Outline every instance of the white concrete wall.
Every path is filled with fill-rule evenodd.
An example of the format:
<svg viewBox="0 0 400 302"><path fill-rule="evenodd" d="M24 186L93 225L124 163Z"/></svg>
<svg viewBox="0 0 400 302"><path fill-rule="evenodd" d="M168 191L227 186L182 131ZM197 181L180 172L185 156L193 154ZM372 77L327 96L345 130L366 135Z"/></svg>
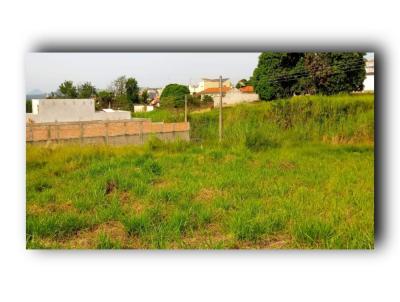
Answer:
<svg viewBox="0 0 400 302"><path fill-rule="evenodd" d="M144 105L134 105L134 112L145 112L146 110L146 106Z"/></svg>
<svg viewBox="0 0 400 302"><path fill-rule="evenodd" d="M53 122L57 121L59 122L82 121L91 120L94 113L94 99L40 99L39 104L37 118L41 122Z"/></svg>
<svg viewBox="0 0 400 302"><path fill-rule="evenodd" d="M130 119L132 114L128 111L123 111L105 112L103 111L95 112L94 99L42 99L38 101L38 110L26 115L27 122L45 123L60 122L90 121L97 120L113 120Z"/></svg>
<svg viewBox="0 0 400 302"><path fill-rule="evenodd" d="M223 96L222 101L223 105L230 105L242 103L247 102L253 102L259 100L259 98L258 94L254 93L244 93L237 89L233 89L225 94L225 96ZM219 95L215 95L217 96L213 96L214 102L214 107L219 106L219 102L220 100Z"/></svg>
<svg viewBox="0 0 400 302"><path fill-rule="evenodd" d="M154 106L150 105L134 105L134 112L149 112L154 110Z"/></svg>
<svg viewBox="0 0 400 302"><path fill-rule="evenodd" d="M38 114L39 108L39 99L32 99L32 113L34 114Z"/></svg>

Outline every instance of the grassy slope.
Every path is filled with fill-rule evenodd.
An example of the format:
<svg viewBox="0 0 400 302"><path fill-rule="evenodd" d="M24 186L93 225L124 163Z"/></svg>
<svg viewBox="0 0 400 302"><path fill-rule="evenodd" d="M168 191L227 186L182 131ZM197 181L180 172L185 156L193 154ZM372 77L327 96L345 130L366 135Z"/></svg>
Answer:
<svg viewBox="0 0 400 302"><path fill-rule="evenodd" d="M143 147L133 146L116 147L98 146L27 147L27 247L32 248L52 247L73 248L372 248L374 244L373 163L373 95L344 96L330 97L304 97L270 103L249 104L226 109L224 113L224 144L217 144L217 111L190 115L193 143L180 142L167 144L153 140ZM146 114L156 120L174 119L168 112L159 111Z"/></svg>

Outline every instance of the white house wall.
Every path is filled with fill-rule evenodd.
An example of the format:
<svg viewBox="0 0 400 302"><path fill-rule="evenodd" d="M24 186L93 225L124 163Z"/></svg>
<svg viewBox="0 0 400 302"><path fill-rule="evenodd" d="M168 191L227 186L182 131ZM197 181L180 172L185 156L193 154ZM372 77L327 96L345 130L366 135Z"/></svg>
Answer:
<svg viewBox="0 0 400 302"><path fill-rule="evenodd" d="M238 90L234 90L229 92L227 92L224 97L223 95L222 101L223 105L232 105L247 102L253 102L259 100L259 98L258 94L254 93L244 93ZM214 106L218 106L220 100L219 95L215 95L214 97L213 95L214 102Z"/></svg>
<svg viewBox="0 0 400 302"><path fill-rule="evenodd" d="M364 91L374 91L374 75L367 75L366 78L363 83L364 85Z"/></svg>

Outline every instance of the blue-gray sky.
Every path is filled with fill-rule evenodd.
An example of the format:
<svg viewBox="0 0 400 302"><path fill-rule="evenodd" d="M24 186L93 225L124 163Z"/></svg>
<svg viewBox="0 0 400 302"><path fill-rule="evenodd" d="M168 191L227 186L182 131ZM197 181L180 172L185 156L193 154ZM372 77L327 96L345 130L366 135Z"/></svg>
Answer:
<svg viewBox="0 0 400 302"><path fill-rule="evenodd" d="M37 88L45 93L57 90L59 84L66 80L71 80L75 83L82 83L88 81L101 89L107 88L113 80L122 75L137 78L140 87L162 87L170 83L195 84L203 77L216 78L220 75L230 78L234 84L242 78L249 78L257 64L259 53L27 53L26 58L26 94Z"/></svg>
<svg viewBox="0 0 400 302"><path fill-rule="evenodd" d="M71 80L76 84L88 81L95 85L98 89L107 89L112 81L122 75L137 78L140 87L163 87L170 83L195 84L203 77L216 78L220 75L230 78L234 84L242 78L249 78L257 64L259 53L27 53L26 58L26 94L36 89L46 92L56 91L61 82ZM373 53L368 53L366 57L373 57Z"/></svg>

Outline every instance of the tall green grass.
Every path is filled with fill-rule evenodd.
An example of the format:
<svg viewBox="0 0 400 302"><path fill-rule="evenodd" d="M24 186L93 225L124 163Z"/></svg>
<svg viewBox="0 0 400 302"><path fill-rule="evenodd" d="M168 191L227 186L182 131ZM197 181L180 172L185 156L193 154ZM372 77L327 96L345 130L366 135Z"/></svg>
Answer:
<svg viewBox="0 0 400 302"><path fill-rule="evenodd" d="M373 95L356 94L356 95L322 96L301 96L286 100L280 100L272 102L263 102L255 104L245 104L223 109L224 141L227 145L241 143L251 140L256 136L268 145L284 144L298 144L306 142L317 142L322 141L330 143L371 143L374 139L374 99ZM204 142L215 143L218 137L218 111L214 111L201 114L189 115L192 129L192 137Z"/></svg>

